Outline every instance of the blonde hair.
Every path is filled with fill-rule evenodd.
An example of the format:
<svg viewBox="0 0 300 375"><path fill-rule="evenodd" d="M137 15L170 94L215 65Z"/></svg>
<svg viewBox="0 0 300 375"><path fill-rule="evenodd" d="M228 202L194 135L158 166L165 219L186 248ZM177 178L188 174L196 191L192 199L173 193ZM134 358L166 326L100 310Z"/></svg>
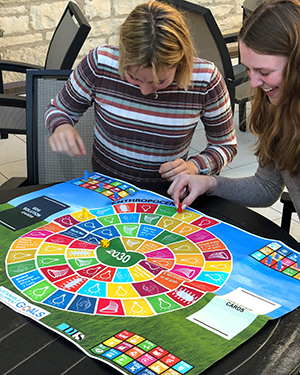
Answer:
<svg viewBox="0 0 300 375"><path fill-rule="evenodd" d="M279 170L287 170L293 178L300 173L300 3L296 0L276 0L274 1L266 1L256 9L254 13L247 19L239 34L239 40L255 52L259 54L283 56L288 59L283 74L283 92L278 104L272 106L266 94L261 88L256 88L252 104L252 109L250 119L250 128L258 137L257 145L255 154L259 157L259 164L263 167L274 161Z"/></svg>
<svg viewBox="0 0 300 375"><path fill-rule="evenodd" d="M119 40L119 72L122 78L125 79L125 72L128 67L132 65L138 65L139 69L148 68L152 69L155 83L158 84L158 72L160 68L165 68L169 69L176 67L175 79L178 86L187 90L191 83L193 68L193 54L194 50L189 32L181 14L176 10L170 6L156 1L151 1L147 3L139 5L131 12L125 21L121 26Z"/></svg>

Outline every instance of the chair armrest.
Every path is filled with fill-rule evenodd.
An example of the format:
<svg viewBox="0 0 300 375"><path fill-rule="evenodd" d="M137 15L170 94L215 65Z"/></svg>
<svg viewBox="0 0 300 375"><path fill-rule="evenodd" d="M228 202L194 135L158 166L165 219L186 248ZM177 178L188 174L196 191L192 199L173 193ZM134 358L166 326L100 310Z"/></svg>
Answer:
<svg viewBox="0 0 300 375"><path fill-rule="evenodd" d="M227 45L229 43L233 43L237 42L238 38L238 32L230 32L232 33L228 33L222 34L224 39Z"/></svg>
<svg viewBox="0 0 300 375"><path fill-rule="evenodd" d="M26 90L26 80L21 80L23 81L17 81L9 82L4 84L3 87L4 94L14 94L16 95L25 94Z"/></svg>
<svg viewBox="0 0 300 375"><path fill-rule="evenodd" d="M281 227L287 231L288 232L289 232L291 223L292 213L296 211L292 201L288 192L283 192L281 196L280 200L283 204L283 209L281 223Z"/></svg>
<svg viewBox="0 0 300 375"><path fill-rule="evenodd" d="M231 32L222 34L224 40L227 46L228 51L230 56L230 58L239 58L239 54L238 39L238 31L234 31L236 32Z"/></svg>
<svg viewBox="0 0 300 375"><path fill-rule="evenodd" d="M281 196L280 201L281 203L291 205L291 207L294 207L289 193L287 192L283 192ZM295 209L294 210L295 212Z"/></svg>
<svg viewBox="0 0 300 375"><path fill-rule="evenodd" d="M0 94L0 107L3 106L9 106L13 107L26 108L26 97L20 96L11 95L7 94Z"/></svg>
<svg viewBox="0 0 300 375"><path fill-rule="evenodd" d="M31 69L43 69L43 67L38 65L31 64L19 62L4 60L0 60L0 71L10 71L22 73L26 73L26 70Z"/></svg>
<svg viewBox="0 0 300 375"><path fill-rule="evenodd" d="M28 181L26 177L12 177L0 186L0 191L3 190L9 190L28 185Z"/></svg>
<svg viewBox="0 0 300 375"><path fill-rule="evenodd" d="M237 86L244 82L248 81L249 79L248 73L246 68L243 64L233 65L233 71L235 79L235 86Z"/></svg>

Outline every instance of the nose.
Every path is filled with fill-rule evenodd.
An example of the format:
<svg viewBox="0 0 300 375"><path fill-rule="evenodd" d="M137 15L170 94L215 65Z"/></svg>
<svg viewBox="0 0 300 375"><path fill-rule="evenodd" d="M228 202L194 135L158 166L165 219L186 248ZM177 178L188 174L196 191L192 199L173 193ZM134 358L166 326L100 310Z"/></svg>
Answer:
<svg viewBox="0 0 300 375"><path fill-rule="evenodd" d="M151 93L155 92L155 90L153 84L145 83L140 83L139 85L141 93L146 96L147 95Z"/></svg>
<svg viewBox="0 0 300 375"><path fill-rule="evenodd" d="M256 88L261 86L264 82L259 74L255 73L250 73L249 71L249 75L251 82L251 84L252 88Z"/></svg>

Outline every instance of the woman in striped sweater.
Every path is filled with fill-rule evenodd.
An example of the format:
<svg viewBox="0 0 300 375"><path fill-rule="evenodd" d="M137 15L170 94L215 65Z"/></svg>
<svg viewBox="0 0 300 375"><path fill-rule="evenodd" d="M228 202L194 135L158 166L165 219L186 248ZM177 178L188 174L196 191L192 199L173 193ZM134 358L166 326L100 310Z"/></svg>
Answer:
<svg viewBox="0 0 300 375"><path fill-rule="evenodd" d="M216 174L232 160L236 153L236 141L229 96L223 79L213 63L193 57L193 48L190 36L181 14L174 8L156 1L151 1L135 8L121 26L119 47L99 47L91 51L79 64L70 77L64 88L51 102L47 108L45 116L46 124L52 135L49 142L53 151L66 154L73 157L83 155L86 151L82 140L75 128L76 122L90 106L94 105L95 121L95 130L92 166L95 171L132 182L141 187L154 190L158 184L174 180L175 176L182 173L195 174ZM208 146L200 154L188 158L190 143L200 118L204 124Z"/></svg>

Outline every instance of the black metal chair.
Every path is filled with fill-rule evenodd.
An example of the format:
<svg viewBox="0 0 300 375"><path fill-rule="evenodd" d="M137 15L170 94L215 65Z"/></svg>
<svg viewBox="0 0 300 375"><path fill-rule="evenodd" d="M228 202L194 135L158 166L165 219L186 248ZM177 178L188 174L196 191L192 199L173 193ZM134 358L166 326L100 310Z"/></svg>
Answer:
<svg viewBox="0 0 300 375"><path fill-rule="evenodd" d="M94 131L94 110L92 106L80 119L76 125L76 129L80 134L86 146L87 155L74 158L62 154L54 153L49 146L49 139L50 135L48 130L45 126L45 110L51 99L55 97L58 92L60 92L73 70L29 70L26 75L26 88L27 108L26 112L27 130L27 140L26 144L27 148L27 176L21 177L13 177L0 186L0 191L29 185L55 183L74 179L83 174L85 170L92 173L92 166L91 162L93 145Z"/></svg>
<svg viewBox="0 0 300 375"><path fill-rule="evenodd" d="M290 230L292 216L292 213L296 212L295 208L288 192L283 192L283 193L280 200L283 204L283 208L281 222L281 227L287 231L288 233Z"/></svg>
<svg viewBox="0 0 300 375"><path fill-rule="evenodd" d="M49 46L44 67L40 66L18 62L0 60L0 128L1 138L7 138L9 134L26 134L26 97L19 94L25 94L25 82L11 84L16 86L13 94L5 92L9 84L3 85L2 71L12 71L26 74L29 69L71 69L86 38L89 33L91 28L88 22L79 8L75 3L69 2L56 28Z"/></svg>
<svg viewBox="0 0 300 375"><path fill-rule="evenodd" d="M50 135L48 130L45 126L45 111L46 107L50 102L63 87L71 72L70 70L32 70L27 72L26 88L27 104L27 182L29 185L36 184L42 184L60 182L74 179L83 174L85 170L92 173L92 163L91 165L94 134L94 111L93 107L89 108L76 125L76 129L82 137L86 147L87 155L73 158L62 154L54 153L49 146L49 139Z"/></svg>
<svg viewBox="0 0 300 375"><path fill-rule="evenodd" d="M188 27L192 37L196 51L200 57L215 63L222 75L227 85L234 114L234 105L239 104L239 124L245 124L246 116L246 104L250 99L250 92L251 88L246 69L242 64L233 65L231 59L228 49L227 44L237 41L237 34L230 34L224 37L221 32L210 10L210 9L189 2L184 0L158 0L170 4L183 13L187 22ZM240 126L240 130L245 131L246 127Z"/></svg>

